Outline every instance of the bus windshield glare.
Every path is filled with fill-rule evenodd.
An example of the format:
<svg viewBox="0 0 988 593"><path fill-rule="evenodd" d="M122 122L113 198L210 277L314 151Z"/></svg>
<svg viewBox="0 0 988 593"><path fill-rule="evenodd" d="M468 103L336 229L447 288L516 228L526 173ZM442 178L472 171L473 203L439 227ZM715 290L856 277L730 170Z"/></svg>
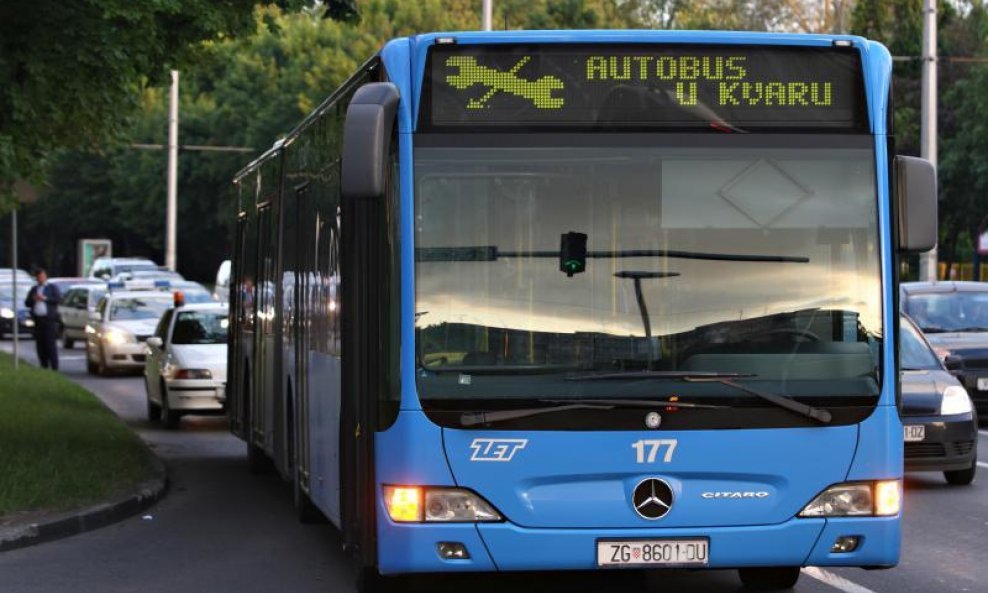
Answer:
<svg viewBox="0 0 988 593"><path fill-rule="evenodd" d="M422 399L591 398L671 394L642 379L642 372L732 373L745 383L793 397L878 396L882 326L874 152L867 137L831 135L807 138L782 135L646 135L599 134L440 134L419 136L415 156L416 268L418 385ZM586 235L584 271L567 275L561 256L564 234ZM675 384L676 395L744 397L744 393L716 383ZM629 381L591 381L597 373L629 373Z"/></svg>

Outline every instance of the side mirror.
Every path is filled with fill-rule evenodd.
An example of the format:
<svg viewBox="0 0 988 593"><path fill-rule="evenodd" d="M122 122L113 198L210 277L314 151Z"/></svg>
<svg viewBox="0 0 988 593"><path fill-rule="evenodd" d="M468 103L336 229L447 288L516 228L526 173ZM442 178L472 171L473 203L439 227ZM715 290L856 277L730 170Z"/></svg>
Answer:
<svg viewBox="0 0 988 593"><path fill-rule="evenodd" d="M89 321L91 322L98 323L102 321L102 317L100 313L95 311L89 313Z"/></svg>
<svg viewBox="0 0 988 593"><path fill-rule="evenodd" d="M963 366L963 360L960 356L954 355L947 355L944 360L944 365L947 370L952 372L960 370Z"/></svg>
<svg viewBox="0 0 988 593"><path fill-rule="evenodd" d="M148 347L160 349L163 346L163 342L161 338L157 336L152 336L146 339L146 343Z"/></svg>
<svg viewBox="0 0 988 593"><path fill-rule="evenodd" d="M383 82L365 84L356 91L349 105L344 125L341 182L341 187L344 200L378 199L385 195L388 160L395 122L396 111L400 96L396 84Z"/></svg>
<svg viewBox="0 0 988 593"><path fill-rule="evenodd" d="M894 195L898 228L899 251L905 253L916 253L928 251L936 246L938 239L937 204L937 181L936 170L932 163L925 159L903 156L895 156L893 170Z"/></svg>

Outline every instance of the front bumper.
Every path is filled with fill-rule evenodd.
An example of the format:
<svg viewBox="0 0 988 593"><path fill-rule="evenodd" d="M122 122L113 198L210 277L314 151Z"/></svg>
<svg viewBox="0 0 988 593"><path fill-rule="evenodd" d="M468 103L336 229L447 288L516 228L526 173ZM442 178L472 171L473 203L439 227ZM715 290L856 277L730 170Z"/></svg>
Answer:
<svg viewBox="0 0 988 593"><path fill-rule="evenodd" d="M146 345L142 342L133 342L118 344L110 344L106 341L102 339L101 344L105 365L109 368L144 368L146 361Z"/></svg>
<svg viewBox="0 0 988 593"><path fill-rule="evenodd" d="M222 412L225 408L226 395L224 381L212 379L208 380L203 379L199 380L186 379L180 380L166 380L165 385L170 409L178 410L190 410L206 412L211 411Z"/></svg>
<svg viewBox="0 0 988 593"><path fill-rule="evenodd" d="M21 337L33 337L34 328L35 324L33 319L26 315L21 315L18 321L18 331ZM14 318L0 318L0 334L12 334L14 327Z"/></svg>
<svg viewBox="0 0 988 593"><path fill-rule="evenodd" d="M900 545L900 517L882 517L822 519L793 519L777 525L714 528L626 529L527 529L509 523L467 524L397 524L379 514L379 567L383 574L472 571L596 570L596 542L602 539L709 538L709 569L767 566L831 566L890 567L898 564ZM471 555L470 559L443 560L437 552L438 542L460 542L466 546ZM840 536L858 536L861 542L855 551L847 553L831 553L831 545Z"/></svg>
<svg viewBox="0 0 988 593"><path fill-rule="evenodd" d="M959 415L915 417L906 416L902 418L903 425L925 425L925 437L923 441L904 443L904 462L906 471L950 471L970 468L976 457L978 432L976 419L973 413Z"/></svg>

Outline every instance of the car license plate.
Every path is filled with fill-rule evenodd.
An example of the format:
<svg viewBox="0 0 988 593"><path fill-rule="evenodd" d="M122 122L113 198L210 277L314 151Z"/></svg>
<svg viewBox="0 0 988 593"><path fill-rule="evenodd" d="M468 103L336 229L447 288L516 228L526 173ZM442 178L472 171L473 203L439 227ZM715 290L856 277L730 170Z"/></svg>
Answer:
<svg viewBox="0 0 988 593"><path fill-rule="evenodd" d="M598 567L647 566L693 566L700 567L708 565L708 540L703 538L677 540L671 539L643 540L601 540L597 542L597 563Z"/></svg>
<svg viewBox="0 0 988 593"><path fill-rule="evenodd" d="M977 389L980 391L988 391L988 377L977 378Z"/></svg>
<svg viewBox="0 0 988 593"><path fill-rule="evenodd" d="M925 440L925 425L906 425L904 428L904 442L917 442Z"/></svg>

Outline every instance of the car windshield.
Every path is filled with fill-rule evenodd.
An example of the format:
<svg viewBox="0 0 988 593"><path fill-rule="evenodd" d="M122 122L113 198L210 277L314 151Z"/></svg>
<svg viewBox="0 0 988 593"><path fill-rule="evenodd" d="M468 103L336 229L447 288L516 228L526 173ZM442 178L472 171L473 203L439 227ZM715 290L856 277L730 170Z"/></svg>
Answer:
<svg viewBox="0 0 988 593"><path fill-rule="evenodd" d="M179 314L174 326L171 343L177 345L206 344L226 344L227 340L229 323L228 316L225 312L196 311L183 311Z"/></svg>
<svg viewBox="0 0 988 593"><path fill-rule="evenodd" d="M155 272L159 271L159 267L151 263L129 263L125 264L116 264L114 267L115 274L143 271L148 271Z"/></svg>
<svg viewBox="0 0 988 593"><path fill-rule="evenodd" d="M900 325L899 349L900 359L900 364L903 370L940 370L941 366L935 354L922 337L914 325L908 319L902 318Z"/></svg>
<svg viewBox="0 0 988 593"><path fill-rule="evenodd" d="M110 303L110 311L109 320L114 321L139 320L158 320L162 314L172 303L171 297L146 296L134 297L121 297L112 299Z"/></svg>
<svg viewBox="0 0 988 593"><path fill-rule="evenodd" d="M655 381L641 381L641 371L743 374L745 383L790 396L876 396L879 392L879 357L882 335L878 219L873 147L867 137L761 135L641 135L600 134L419 134L415 156L416 324L419 392L422 399L524 397L624 397L656 392ZM746 397L725 385L675 385L676 392ZM628 373L629 381L579 381L596 373Z"/></svg>
<svg viewBox="0 0 988 593"><path fill-rule="evenodd" d="M906 295L904 306L905 311L924 332L967 331L979 331L988 332L988 289L981 291L967 291L924 293L910 293Z"/></svg>
<svg viewBox="0 0 988 593"><path fill-rule="evenodd" d="M18 298L16 299L19 305L22 305L31 287L35 283L28 284L20 283L19 281L17 289ZM9 285L0 285L0 300L8 303L12 300L11 296L13 293L12 287Z"/></svg>

